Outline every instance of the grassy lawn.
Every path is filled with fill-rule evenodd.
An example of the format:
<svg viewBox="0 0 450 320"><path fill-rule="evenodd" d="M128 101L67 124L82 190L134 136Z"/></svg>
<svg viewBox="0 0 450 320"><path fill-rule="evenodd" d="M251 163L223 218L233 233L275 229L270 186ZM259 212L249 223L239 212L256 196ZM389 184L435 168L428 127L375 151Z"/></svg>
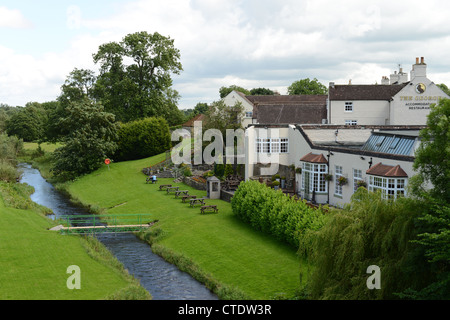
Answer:
<svg viewBox="0 0 450 320"><path fill-rule="evenodd" d="M196 190L183 184L174 184L172 179L160 179L156 185L146 184L146 177L141 173L141 169L164 160L164 154L147 159L110 164L109 168L105 166L93 173L85 176L67 186L67 190L80 202L105 209L107 213L125 214L130 213L139 213L152 214L153 218L159 220L157 224L164 232L164 237L157 243L192 260L206 273L211 275L221 283L240 290L252 299L270 299L279 294L294 295L299 286L299 272L302 265L297 256L295 249L277 241L270 237L254 230L233 216L230 203L220 200L206 200L207 204L217 204L220 213L201 215L199 207L194 208L164 191L159 191L159 185L169 183L180 186L182 190L189 190L192 195L205 196L207 192Z"/></svg>
<svg viewBox="0 0 450 320"><path fill-rule="evenodd" d="M0 300L91 300L107 298L121 290L135 286L130 277L121 272L119 268L111 267L117 264L117 260L107 253L94 253L95 259L87 252L88 244L84 238L73 236L62 236L58 232L46 230L55 224L32 210L23 210L6 208L0 195ZM70 275L66 273L70 265L79 265L81 272L81 290L71 290L67 288L66 282Z"/></svg>

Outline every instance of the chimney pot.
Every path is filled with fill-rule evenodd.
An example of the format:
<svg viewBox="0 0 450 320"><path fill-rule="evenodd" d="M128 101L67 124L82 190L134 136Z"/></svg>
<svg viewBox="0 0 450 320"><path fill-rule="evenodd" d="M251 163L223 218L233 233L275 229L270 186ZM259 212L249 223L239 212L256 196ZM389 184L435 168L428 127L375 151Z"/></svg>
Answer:
<svg viewBox="0 0 450 320"><path fill-rule="evenodd" d="M424 57L421 57L421 64L424 64Z"/></svg>
<svg viewBox="0 0 450 320"><path fill-rule="evenodd" d="M416 64L419 64L419 59L420 58L416 57Z"/></svg>

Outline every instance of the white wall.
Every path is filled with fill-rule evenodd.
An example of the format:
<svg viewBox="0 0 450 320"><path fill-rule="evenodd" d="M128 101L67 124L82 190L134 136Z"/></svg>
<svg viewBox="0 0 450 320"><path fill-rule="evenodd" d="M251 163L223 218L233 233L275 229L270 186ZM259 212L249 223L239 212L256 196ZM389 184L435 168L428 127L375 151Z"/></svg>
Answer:
<svg viewBox="0 0 450 320"><path fill-rule="evenodd" d="M439 99L444 98L449 98L440 88L426 77L416 77L411 82L411 83L401 90L393 99L391 103L390 116L391 125L426 125L427 117L430 111L430 106L439 102ZM424 93L419 93L415 90L418 84L424 84L426 89Z"/></svg>
<svg viewBox="0 0 450 320"><path fill-rule="evenodd" d="M386 125L386 119L389 119L389 101L384 101L370 100L366 101L362 100L349 100L347 101L330 101L331 115L330 124L344 125L346 120L357 120L357 125ZM353 102L353 112L345 112L345 102Z"/></svg>
<svg viewBox="0 0 450 320"><path fill-rule="evenodd" d="M245 113L248 112L253 112L253 105L249 101L245 99L235 91L230 92L225 98L223 98L224 103L228 106L234 106L237 102L241 102L244 108L244 117L242 122L242 126L245 128L250 124L252 123L252 118L250 117L245 117Z"/></svg>

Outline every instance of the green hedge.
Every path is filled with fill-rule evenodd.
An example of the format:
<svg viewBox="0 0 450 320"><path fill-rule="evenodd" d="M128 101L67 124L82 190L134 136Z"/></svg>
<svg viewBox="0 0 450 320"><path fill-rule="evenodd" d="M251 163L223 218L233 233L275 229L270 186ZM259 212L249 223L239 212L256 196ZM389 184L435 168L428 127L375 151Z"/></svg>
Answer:
<svg viewBox="0 0 450 320"><path fill-rule="evenodd" d="M140 159L163 153L171 148L171 137L169 127L166 119L151 117L123 124L121 124L118 134L119 139L117 143L118 145L118 149L115 154L114 160L119 161L133 160Z"/></svg>
<svg viewBox="0 0 450 320"><path fill-rule="evenodd" d="M281 190L274 190L256 181L248 181L240 184L231 201L233 213L243 221L248 223L258 230L273 235L278 239L298 248L299 242L299 237L308 229L318 230L325 223L326 215L322 209L315 209L308 206L305 201L297 200L285 195Z"/></svg>

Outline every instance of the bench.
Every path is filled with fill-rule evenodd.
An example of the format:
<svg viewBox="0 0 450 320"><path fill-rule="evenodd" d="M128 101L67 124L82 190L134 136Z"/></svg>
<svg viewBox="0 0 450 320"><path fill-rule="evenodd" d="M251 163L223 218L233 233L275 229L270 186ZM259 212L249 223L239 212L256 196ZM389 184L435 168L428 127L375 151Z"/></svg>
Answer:
<svg viewBox="0 0 450 320"><path fill-rule="evenodd" d="M182 198L182 202L185 203L186 203L186 200L189 199L194 199L198 196L194 195L184 195Z"/></svg>
<svg viewBox="0 0 450 320"><path fill-rule="evenodd" d="M218 209L216 205L209 205L207 206L202 206L201 209L201 214L205 214L206 212L211 211L217 213L218 213Z"/></svg>
<svg viewBox="0 0 450 320"><path fill-rule="evenodd" d="M162 190L169 187L173 187L172 186L171 184L163 184L165 185L160 185L159 190Z"/></svg>
<svg viewBox="0 0 450 320"><path fill-rule="evenodd" d="M175 198L177 198L181 195L183 194L187 196L189 192L189 190L177 190L175 193Z"/></svg>
<svg viewBox="0 0 450 320"><path fill-rule="evenodd" d="M179 189L179 187L167 187L167 189L166 189L168 194L171 192L178 191Z"/></svg>
<svg viewBox="0 0 450 320"><path fill-rule="evenodd" d="M197 204L205 205L205 198L193 198L195 199L190 199L190 206L193 207Z"/></svg>

